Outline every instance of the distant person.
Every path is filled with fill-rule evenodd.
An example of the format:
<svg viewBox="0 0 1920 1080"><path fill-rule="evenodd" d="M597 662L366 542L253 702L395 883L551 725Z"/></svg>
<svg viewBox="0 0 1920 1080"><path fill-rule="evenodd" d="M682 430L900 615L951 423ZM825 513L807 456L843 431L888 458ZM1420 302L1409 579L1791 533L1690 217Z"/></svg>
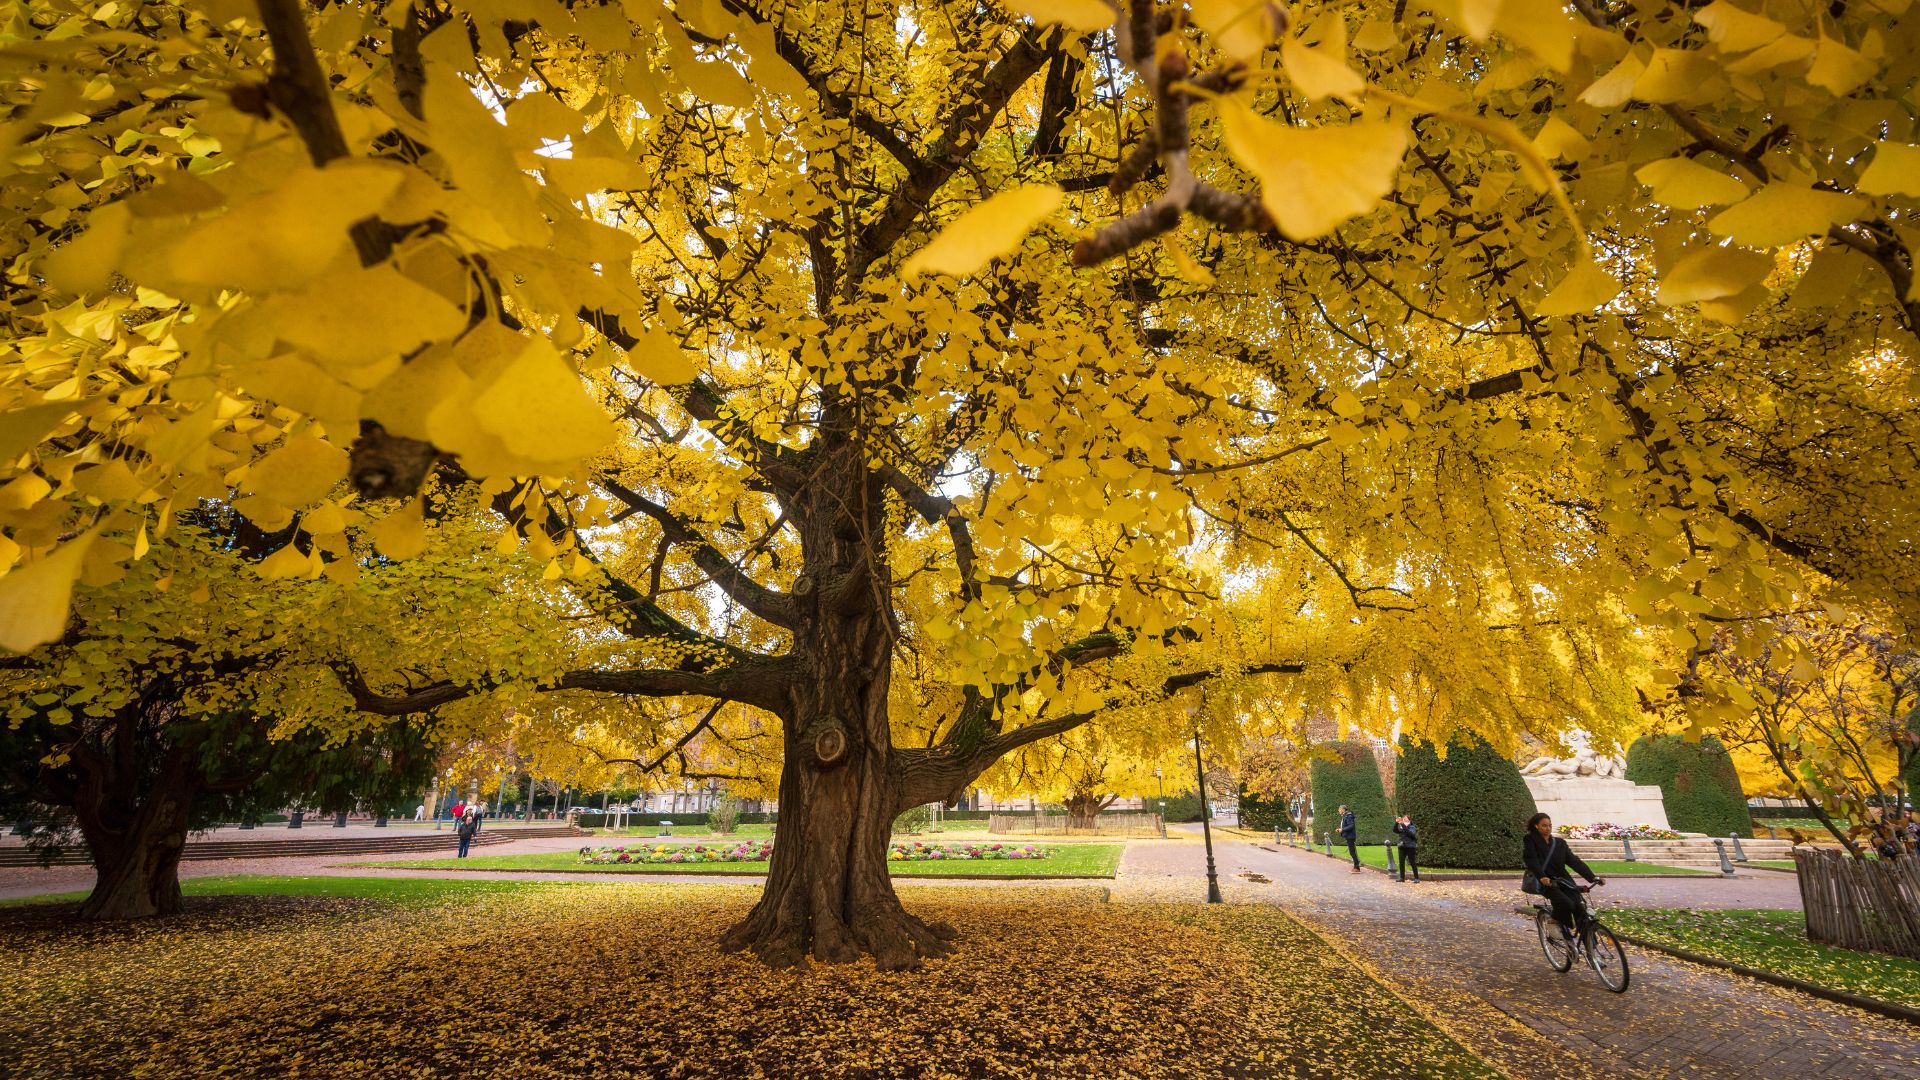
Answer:
<svg viewBox="0 0 1920 1080"><path fill-rule="evenodd" d="M1338 808L1339 818L1338 832L1348 849L1352 864L1351 873L1361 873L1362 868L1357 855L1357 824L1356 815L1343 804Z"/></svg>
<svg viewBox="0 0 1920 1080"><path fill-rule="evenodd" d="M458 840L458 851L457 858L464 858L468 856L471 844L480 827L480 814L476 808L465 808L465 813L460 818L456 829Z"/></svg>
<svg viewBox="0 0 1920 1080"><path fill-rule="evenodd" d="M466 807L464 799L456 799L449 811L450 817L454 820L456 824L461 821L465 814Z"/></svg>
<svg viewBox="0 0 1920 1080"><path fill-rule="evenodd" d="M422 822L425 818L426 810L425 803L417 805L414 817L414 822Z"/></svg>
<svg viewBox="0 0 1920 1080"><path fill-rule="evenodd" d="M1410 880L1414 883L1420 882L1417 860L1418 843L1416 826L1411 822L1409 815L1402 814L1397 818L1392 830L1398 840L1401 871L1399 879L1403 882Z"/></svg>
<svg viewBox="0 0 1920 1080"><path fill-rule="evenodd" d="M1574 853L1564 839L1553 835L1550 815L1537 812L1529 818L1523 848L1524 867L1536 875L1543 895L1551 903L1553 916L1564 934L1571 939L1576 929L1584 933L1586 926L1575 927L1576 916L1584 923L1584 905L1568 874L1569 867L1595 886L1605 883Z"/></svg>

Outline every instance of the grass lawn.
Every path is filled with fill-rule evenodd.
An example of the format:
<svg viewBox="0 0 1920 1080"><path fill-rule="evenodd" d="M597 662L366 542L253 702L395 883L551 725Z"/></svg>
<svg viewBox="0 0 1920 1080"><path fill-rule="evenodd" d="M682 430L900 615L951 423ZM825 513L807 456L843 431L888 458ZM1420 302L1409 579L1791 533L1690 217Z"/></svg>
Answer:
<svg viewBox="0 0 1920 1080"><path fill-rule="evenodd" d="M1621 908L1608 910L1605 920L1617 930L1661 944L1869 997L1920 1008L1920 960L1835 948L1806 940L1802 915L1798 912L1762 910L1717 910L1705 911Z"/></svg>
<svg viewBox="0 0 1920 1080"><path fill-rule="evenodd" d="M1125 846L1121 844L1052 845L1052 856L1037 860L1013 860L889 862L889 869L895 876L923 876L1001 878L1012 877L1113 877ZM444 870L536 870L568 872L761 874L768 872L768 862L649 864L583 864L575 851L562 851L519 855L471 856L465 859L444 858L391 861L355 865Z"/></svg>
<svg viewBox="0 0 1920 1080"><path fill-rule="evenodd" d="M1588 860L1588 866L1600 877L1652 874L1719 877L1717 872L1665 866L1643 862L1630 862L1611 860ZM1440 877L1469 874L1477 875L1511 873L1517 880L1522 871L1518 868L1505 870L1430 868L1423 862L1420 871L1422 876ZM1358 848L1358 855L1363 863L1381 869L1388 869L1387 852L1381 845ZM1343 846L1335 845L1335 858L1345 860L1348 854Z"/></svg>
<svg viewBox="0 0 1920 1080"><path fill-rule="evenodd" d="M916 888L905 900L912 912L958 929L957 952L913 974L883 974L867 962L772 974L752 956L720 954L715 941L758 897L755 886L637 882L574 884L427 882L462 891L460 903L396 905L343 896L193 896L181 917L109 926L73 925L62 908L32 907L0 911L0 1057L16 1076L672 1076L686 1078L810 1077L1207 1077L1478 1078L1499 1075L1422 1018L1364 970L1351 966L1308 928L1275 907L1104 903L1103 888ZM512 987L511 1007L449 1004L482 971L486 985ZM375 891L423 883L378 881Z"/></svg>
<svg viewBox="0 0 1920 1080"><path fill-rule="evenodd" d="M1751 860L1744 864L1736 863L1736 868L1742 865L1788 870L1797 870L1797 865L1794 861L1790 860Z"/></svg>

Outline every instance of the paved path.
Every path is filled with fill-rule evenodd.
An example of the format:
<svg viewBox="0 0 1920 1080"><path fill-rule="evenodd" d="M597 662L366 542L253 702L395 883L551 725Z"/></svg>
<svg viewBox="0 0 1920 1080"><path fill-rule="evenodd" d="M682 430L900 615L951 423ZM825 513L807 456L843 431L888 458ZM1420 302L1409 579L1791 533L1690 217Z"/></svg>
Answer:
<svg viewBox="0 0 1920 1080"><path fill-rule="evenodd" d="M1229 902L1273 903L1304 919L1450 1033L1516 1077L1674 1077L1731 1078L1920 1078L1920 1033L1914 1027L1719 971L1630 948L1634 980L1626 995L1612 995L1584 965L1563 976L1550 972L1539 953L1531 921L1512 913L1523 894L1501 882L1399 884L1379 873L1351 874L1346 863L1308 852L1215 837L1222 890ZM1798 908L1797 886L1791 877L1756 874L1732 879L1610 880L1609 904ZM1132 843L1121 865L1114 899L1196 899L1204 895L1204 853L1193 839Z"/></svg>

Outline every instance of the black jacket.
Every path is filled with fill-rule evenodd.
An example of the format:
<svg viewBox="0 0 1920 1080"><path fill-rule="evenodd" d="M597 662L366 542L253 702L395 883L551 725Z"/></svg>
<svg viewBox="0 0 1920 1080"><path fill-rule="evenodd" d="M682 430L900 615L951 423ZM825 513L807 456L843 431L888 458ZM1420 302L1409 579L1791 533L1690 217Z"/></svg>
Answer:
<svg viewBox="0 0 1920 1080"><path fill-rule="evenodd" d="M1418 844L1416 826L1410 822L1405 824L1395 823L1392 827L1393 833L1399 837L1399 845L1403 848L1417 848Z"/></svg>
<svg viewBox="0 0 1920 1080"><path fill-rule="evenodd" d="M1524 840L1524 861L1526 868L1539 877L1557 881L1566 877L1569 868L1583 876L1590 883L1596 880L1596 875L1572 850L1563 838L1556 837L1551 840L1543 840L1537 832L1529 831Z"/></svg>
<svg viewBox="0 0 1920 1080"><path fill-rule="evenodd" d="M480 825L478 814L470 814L462 817L456 828L457 835L462 838L469 838L479 831Z"/></svg>
<svg viewBox="0 0 1920 1080"><path fill-rule="evenodd" d="M1343 840L1354 841L1357 837L1356 815L1350 811L1341 816L1338 831Z"/></svg>

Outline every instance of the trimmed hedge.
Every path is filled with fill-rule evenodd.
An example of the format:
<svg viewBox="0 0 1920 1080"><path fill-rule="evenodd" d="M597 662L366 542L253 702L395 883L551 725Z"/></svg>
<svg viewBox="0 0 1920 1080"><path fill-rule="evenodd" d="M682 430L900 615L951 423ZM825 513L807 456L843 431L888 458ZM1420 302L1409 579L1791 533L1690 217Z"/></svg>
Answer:
<svg viewBox="0 0 1920 1080"><path fill-rule="evenodd" d="M1238 798L1239 826L1252 830L1265 831L1294 828L1284 799L1274 798L1270 799L1248 792L1243 785Z"/></svg>
<svg viewBox="0 0 1920 1080"><path fill-rule="evenodd" d="M1420 863L1438 867L1506 869L1520 867L1527 819L1538 809L1515 763L1483 741L1451 744L1443 761L1432 744L1411 742L1403 737L1395 769L1398 810L1409 816L1418 831Z"/></svg>
<svg viewBox="0 0 1920 1080"><path fill-rule="evenodd" d="M1314 837L1316 841L1323 835L1336 838L1339 823L1338 806L1345 804L1356 814L1357 840L1361 845L1380 844L1389 836L1393 818L1388 809L1378 763L1369 744L1353 741L1332 741L1320 745L1332 750L1337 758L1329 761L1316 755L1310 762L1310 780L1312 792Z"/></svg>
<svg viewBox="0 0 1920 1080"><path fill-rule="evenodd" d="M1660 786L1670 826L1677 831L1703 833L1713 837L1752 837L1752 821L1737 771L1722 743L1715 736L1705 736L1697 743L1689 743L1678 734L1639 737L1628 750L1626 777L1633 783Z"/></svg>

